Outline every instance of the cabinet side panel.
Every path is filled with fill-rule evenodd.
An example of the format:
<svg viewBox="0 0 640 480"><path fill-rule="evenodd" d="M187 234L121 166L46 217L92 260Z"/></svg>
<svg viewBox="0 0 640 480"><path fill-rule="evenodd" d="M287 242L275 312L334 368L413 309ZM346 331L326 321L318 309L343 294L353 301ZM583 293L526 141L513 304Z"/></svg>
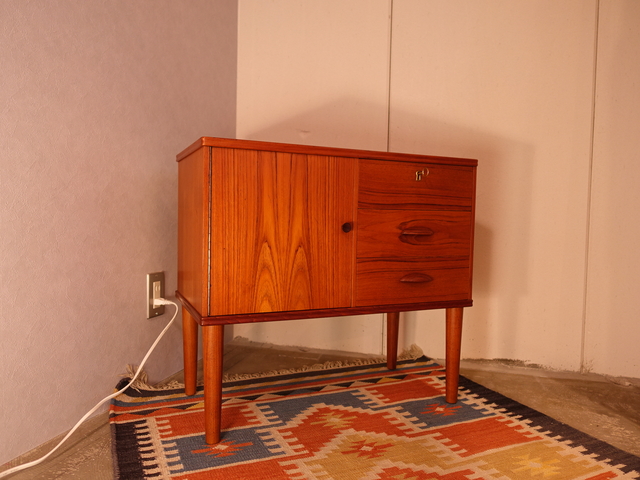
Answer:
<svg viewBox="0 0 640 480"><path fill-rule="evenodd" d="M206 277L208 258L208 228L209 202L209 148L204 147L194 152L178 163L178 204L179 208L178 229L178 290L194 307L201 315L208 316L207 303L207 281Z"/></svg>
<svg viewBox="0 0 640 480"><path fill-rule="evenodd" d="M476 197L477 175L477 167L473 167L473 183L472 198L471 221L470 235L469 276L469 285L470 299L472 298L473 278L474 256L475 225Z"/></svg>

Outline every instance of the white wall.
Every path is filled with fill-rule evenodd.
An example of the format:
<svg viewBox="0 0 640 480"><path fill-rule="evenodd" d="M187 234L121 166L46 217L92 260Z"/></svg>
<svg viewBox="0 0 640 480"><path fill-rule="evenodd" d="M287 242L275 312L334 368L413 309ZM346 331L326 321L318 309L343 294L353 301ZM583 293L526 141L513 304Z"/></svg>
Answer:
<svg viewBox="0 0 640 480"><path fill-rule="evenodd" d="M591 215L589 253L589 273L585 352L585 368L616 375L640 377L640 354L638 350L640 339L640 317L638 307L638 297L640 290L640 60L640 2L632 0L601 1L601 12L599 25L598 62Z"/></svg>
<svg viewBox="0 0 640 480"><path fill-rule="evenodd" d="M275 1L239 0L237 136L242 138L376 149L398 151L479 158L474 308L467 309L462 354L468 358L513 358L560 369L577 370L584 367L610 374L640 376L631 343L637 344L639 335L630 302L617 304L618 288L631 292L637 285L638 258L631 246L638 237L634 211L638 195L630 189L636 170L637 137L625 136L624 146L613 136L617 122L597 122L595 168L610 169L613 154L626 156L627 188L621 193L610 174L610 191L594 182L593 213L604 217L589 224L592 134L598 17L603 37L598 59L598 106L604 114L627 120L637 129L637 110L616 104L639 98L631 86L638 83L637 36L630 26L639 17L626 2L605 2L599 18L597 0L486 0L478 2L440 2L428 0ZM380 324L370 325L365 321L333 320L291 324L233 327L235 331L260 341L337 348L380 353ZM444 356L443 312L406 313L401 334L402 345L417 343L431 356ZM592 296L604 293L590 284L589 302L585 296L589 230L591 234L590 273L601 271L612 285L604 300ZM610 234L612 220L631 238L626 244ZM611 206L622 209L627 225L607 216ZM612 248L621 269L606 274ZM609 353L619 338L626 346L614 359ZM623 56L628 79L619 82L620 60ZM613 17L629 22L621 34ZM621 89L612 101L606 92ZM330 344L332 338L349 339L339 344ZM604 51L607 41L618 46ZM615 311L618 319L611 323L610 312ZM593 356L610 359L599 363ZM619 45L631 41L624 51Z"/></svg>
<svg viewBox="0 0 640 480"><path fill-rule="evenodd" d="M170 316L147 320L145 310L145 274L164 269L169 295L176 289L177 235L177 153L201 135L235 136L236 29L237 9L236 1L191 1L186 3L160 0L56 1L3 0L0 4L0 206L1 224L0 261L0 464L71 428L96 402L112 392L129 362L137 365ZM151 357L147 369L153 382L181 369L180 327L178 322Z"/></svg>

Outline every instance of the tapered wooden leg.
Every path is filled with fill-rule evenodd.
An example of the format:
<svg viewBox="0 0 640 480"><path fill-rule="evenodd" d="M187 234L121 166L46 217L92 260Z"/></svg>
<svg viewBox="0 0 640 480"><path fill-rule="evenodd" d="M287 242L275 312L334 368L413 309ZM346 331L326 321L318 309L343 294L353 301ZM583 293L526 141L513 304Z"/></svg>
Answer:
<svg viewBox="0 0 640 480"><path fill-rule="evenodd" d="M224 325L203 326L203 359L204 381L204 404L205 426L205 439L207 444L215 444L220 442L221 418L222 369Z"/></svg>
<svg viewBox="0 0 640 480"><path fill-rule="evenodd" d="M183 332L183 351L184 369L185 395L194 395L196 392L197 370L198 323L192 317L185 308L183 308L182 326Z"/></svg>
<svg viewBox="0 0 640 480"><path fill-rule="evenodd" d="M399 312L387 313L387 368L395 371L397 363L398 334L399 328Z"/></svg>
<svg viewBox="0 0 640 480"><path fill-rule="evenodd" d="M449 403L457 403L458 391L462 330L463 308L446 308L446 401Z"/></svg>

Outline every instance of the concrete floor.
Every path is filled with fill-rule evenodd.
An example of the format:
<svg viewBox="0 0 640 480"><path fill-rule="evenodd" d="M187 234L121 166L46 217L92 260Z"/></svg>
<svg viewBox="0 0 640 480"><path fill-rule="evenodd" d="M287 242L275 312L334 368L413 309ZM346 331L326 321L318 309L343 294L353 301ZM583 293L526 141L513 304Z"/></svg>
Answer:
<svg viewBox="0 0 640 480"><path fill-rule="evenodd" d="M461 374L472 380L630 453L640 457L640 379L610 379L599 375L555 372L510 362L492 361L462 361ZM111 439L107 413L103 413L89 420L57 451L43 463L5 478L13 480L91 479L96 480L112 479ZM235 340L225 347L224 369L227 374L246 374L296 368L331 361L351 361L369 356L350 353L256 344L241 340ZM19 464L34 460L49 452L58 443L56 438L42 446L0 467L0 472ZM181 379L181 372L167 380Z"/></svg>

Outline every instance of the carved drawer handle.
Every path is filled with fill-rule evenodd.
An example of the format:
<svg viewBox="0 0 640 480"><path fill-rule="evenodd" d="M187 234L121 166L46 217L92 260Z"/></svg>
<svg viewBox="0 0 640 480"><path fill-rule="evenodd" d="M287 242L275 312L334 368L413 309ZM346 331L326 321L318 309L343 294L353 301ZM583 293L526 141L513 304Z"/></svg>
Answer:
<svg viewBox="0 0 640 480"><path fill-rule="evenodd" d="M401 242L415 245L419 245L425 243L429 240L429 237L433 236L435 232L427 227L416 227L412 228L408 228L402 230L399 236Z"/></svg>
<svg viewBox="0 0 640 480"><path fill-rule="evenodd" d="M400 282L405 283L427 283L433 280L433 277L425 274L417 273L411 273L404 276L400 279Z"/></svg>
<svg viewBox="0 0 640 480"><path fill-rule="evenodd" d="M415 228L410 228L404 229L401 231L401 235L410 236L430 236L434 234L434 232L432 229L425 227L413 227Z"/></svg>

